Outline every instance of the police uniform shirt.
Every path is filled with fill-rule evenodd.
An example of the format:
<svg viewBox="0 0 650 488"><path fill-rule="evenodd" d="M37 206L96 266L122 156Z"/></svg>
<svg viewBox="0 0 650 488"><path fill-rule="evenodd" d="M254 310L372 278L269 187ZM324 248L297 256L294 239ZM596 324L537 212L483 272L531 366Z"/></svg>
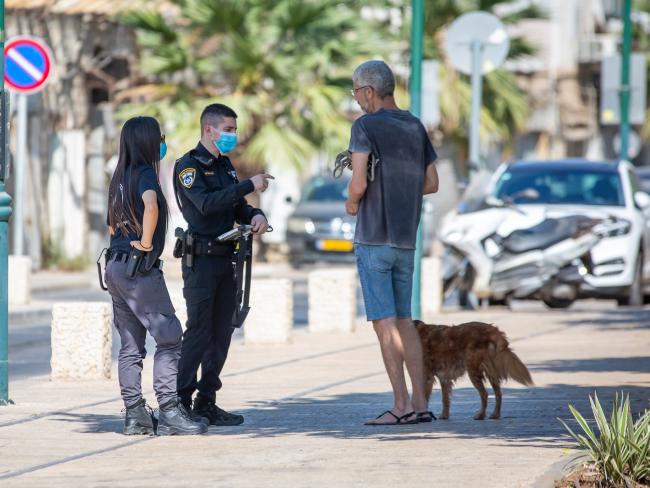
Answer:
<svg viewBox="0 0 650 488"><path fill-rule="evenodd" d="M156 192L158 196L159 211L157 225L154 233L153 242L155 252L159 257L162 253L165 245L166 223L166 216L161 204L161 199L164 198L156 173L152 165L146 164L140 164L134 167L130 166L126 169L123 187L123 195L125 203L129 201L131 192L130 187L131 179L134 178L136 196L134 206L135 215L138 220L138 224L142 226L144 211L144 203L141 196L148 190L152 190ZM129 252L132 248L130 244L131 241L139 241L140 237L134 231L133 226L129 226L129 231L128 235L123 235L119 229L114 229L114 234L110 239L110 249ZM122 198L122 194L118 186L116 198ZM122 216L125 221L130 218L129 215ZM128 209L128 203L123 206Z"/></svg>
<svg viewBox="0 0 650 488"><path fill-rule="evenodd" d="M256 214L264 216L262 211L247 204L244 196L255 191L254 183L249 179L239 182L234 168L229 158L223 154L216 158L200 143L176 162L174 173L174 185L182 212L192 234L205 237L215 237L232 229L235 222L248 225Z"/></svg>

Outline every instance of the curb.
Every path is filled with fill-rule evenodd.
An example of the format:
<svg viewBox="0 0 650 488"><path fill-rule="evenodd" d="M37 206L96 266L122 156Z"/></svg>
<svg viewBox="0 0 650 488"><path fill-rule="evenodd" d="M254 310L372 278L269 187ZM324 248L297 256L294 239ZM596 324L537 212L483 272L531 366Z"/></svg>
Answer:
<svg viewBox="0 0 650 488"><path fill-rule="evenodd" d="M579 453L572 453L564 457L559 461L553 464L541 475L529 485L529 488L554 488L555 482L560 480L568 474L564 470L569 464L582 455Z"/></svg>
<svg viewBox="0 0 650 488"><path fill-rule="evenodd" d="M14 325L17 323L45 323L49 324L51 322L52 314L52 306L44 307L14 311L9 312L9 324Z"/></svg>

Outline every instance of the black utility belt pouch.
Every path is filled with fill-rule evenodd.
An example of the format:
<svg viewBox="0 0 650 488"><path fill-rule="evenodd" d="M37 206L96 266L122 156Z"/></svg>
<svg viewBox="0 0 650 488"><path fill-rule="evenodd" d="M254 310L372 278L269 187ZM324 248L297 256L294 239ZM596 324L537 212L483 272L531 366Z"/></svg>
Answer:
<svg viewBox="0 0 650 488"><path fill-rule="evenodd" d="M142 251L134 248L133 247L129 254L126 271L126 277L133 278L137 275L143 275L149 273L155 266L158 260L155 253ZM159 268L161 263L159 262Z"/></svg>

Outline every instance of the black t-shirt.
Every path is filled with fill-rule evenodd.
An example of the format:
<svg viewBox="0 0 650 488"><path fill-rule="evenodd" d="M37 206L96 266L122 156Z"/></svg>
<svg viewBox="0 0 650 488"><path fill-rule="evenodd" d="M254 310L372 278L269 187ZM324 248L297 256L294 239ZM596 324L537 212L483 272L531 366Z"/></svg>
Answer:
<svg viewBox="0 0 650 488"><path fill-rule="evenodd" d="M159 210L158 220L153 239L154 251L159 257L162 253L165 245L166 223L166 216L161 203L164 198L157 176L153 167L147 164L142 164L133 168L131 165L126 171L123 185L125 202L129 202L129 183L131 178L137 178L136 188L135 186L137 196L134 207L136 216L138 220L139 225L142 225L144 210L144 203L142 199L142 195L149 190L157 191ZM118 231L116 234L111 236L110 243L110 249L115 250L130 251L131 247L130 242L134 240L140 240L141 236L139 236L134 232L130 232L127 237ZM120 198L119 192L116 198Z"/></svg>
<svg viewBox="0 0 650 488"><path fill-rule="evenodd" d="M415 249L417 230L421 212L426 169L437 157L425 129L420 120L407 111L382 109L376 112L364 115L355 121L352 127L349 151L361 153L373 153L381 159L374 181L369 183L364 197L360 203L357 219L355 242L372 245L385 245L405 249Z"/></svg>

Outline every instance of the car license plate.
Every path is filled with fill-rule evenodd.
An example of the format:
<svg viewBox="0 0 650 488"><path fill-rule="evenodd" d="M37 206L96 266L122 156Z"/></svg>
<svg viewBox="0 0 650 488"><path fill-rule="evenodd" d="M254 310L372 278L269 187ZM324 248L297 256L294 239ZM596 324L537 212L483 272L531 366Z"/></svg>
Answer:
<svg viewBox="0 0 650 488"><path fill-rule="evenodd" d="M349 252L353 251L353 242L345 240L323 240L317 242L317 248L322 251L335 252Z"/></svg>

